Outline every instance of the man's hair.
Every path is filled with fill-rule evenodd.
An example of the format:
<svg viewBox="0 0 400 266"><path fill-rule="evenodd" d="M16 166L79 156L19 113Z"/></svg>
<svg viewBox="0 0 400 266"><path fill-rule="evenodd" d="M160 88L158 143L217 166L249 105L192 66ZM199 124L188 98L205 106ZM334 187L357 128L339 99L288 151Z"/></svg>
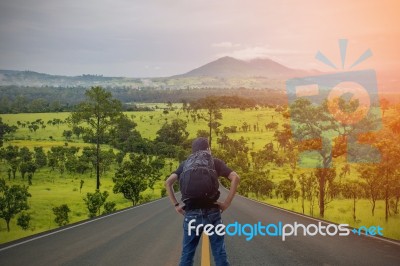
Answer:
<svg viewBox="0 0 400 266"><path fill-rule="evenodd" d="M192 153L194 153L201 150L207 150L209 148L208 139L204 137L198 137L200 138L196 138L192 143Z"/></svg>

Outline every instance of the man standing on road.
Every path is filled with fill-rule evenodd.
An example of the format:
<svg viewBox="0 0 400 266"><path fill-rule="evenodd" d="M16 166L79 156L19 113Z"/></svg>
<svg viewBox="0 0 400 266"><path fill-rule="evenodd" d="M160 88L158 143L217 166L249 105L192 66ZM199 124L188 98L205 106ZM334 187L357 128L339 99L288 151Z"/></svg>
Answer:
<svg viewBox="0 0 400 266"><path fill-rule="evenodd" d="M193 265L193 258L202 233L202 227L199 235L196 235L196 229L189 232L188 227L189 221L196 220L192 226L211 224L215 226L222 223L221 217L221 213L229 207L235 195L237 187L239 183L239 176L227 166L222 160L212 157L207 138L196 138L192 144L192 154L181 164L177 170L170 175L165 184L169 197L177 212L184 215L184 231L182 253L180 261L180 266ZM224 236L220 236L215 233L209 236L212 252L216 266L222 266L229 265L225 248L224 240ZM231 182L229 194L223 203L218 201L220 195L218 177L220 176L228 178ZM179 204L174 194L173 185L178 179L179 181L183 205Z"/></svg>

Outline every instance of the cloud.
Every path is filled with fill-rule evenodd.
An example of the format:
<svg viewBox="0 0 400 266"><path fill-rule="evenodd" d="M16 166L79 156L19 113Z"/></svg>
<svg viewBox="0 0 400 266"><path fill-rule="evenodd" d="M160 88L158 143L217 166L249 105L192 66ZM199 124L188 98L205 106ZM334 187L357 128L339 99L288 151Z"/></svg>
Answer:
<svg viewBox="0 0 400 266"><path fill-rule="evenodd" d="M282 55L297 54L298 52L293 50L275 49L271 49L264 46L251 46L253 47L248 47L241 49L236 50L229 52L219 53L215 56L218 58L226 56L234 57L235 58L245 60L250 60L256 58L269 58L273 57L277 55Z"/></svg>
<svg viewBox="0 0 400 266"><path fill-rule="evenodd" d="M214 43L211 45L212 47L221 48L227 48L240 47L241 45L237 43L235 44L231 42L221 42L219 43Z"/></svg>

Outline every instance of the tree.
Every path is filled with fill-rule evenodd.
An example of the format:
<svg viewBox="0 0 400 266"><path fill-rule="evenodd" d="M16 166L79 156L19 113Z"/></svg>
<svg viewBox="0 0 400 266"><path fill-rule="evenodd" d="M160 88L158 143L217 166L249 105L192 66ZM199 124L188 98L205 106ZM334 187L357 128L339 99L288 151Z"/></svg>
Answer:
<svg viewBox="0 0 400 266"><path fill-rule="evenodd" d="M72 130L64 130L62 134L62 135L65 139L69 141L71 138L73 134Z"/></svg>
<svg viewBox="0 0 400 266"><path fill-rule="evenodd" d="M180 119L175 119L170 123L166 123L156 132L157 136L155 140L157 142L164 142L171 145L182 145L187 139L189 135L189 134L186 129L187 125L187 122Z"/></svg>
<svg viewBox="0 0 400 266"><path fill-rule="evenodd" d="M36 123L34 124L30 124L28 127L28 129L32 132L36 133L36 132L39 128L39 127Z"/></svg>
<svg viewBox="0 0 400 266"><path fill-rule="evenodd" d="M9 165L9 169L12 174L14 179L15 179L18 168L20 163L19 152L19 147L17 146L7 146L3 152L3 158L7 161ZM11 177L10 175L9 178Z"/></svg>
<svg viewBox="0 0 400 266"><path fill-rule="evenodd" d="M85 128L85 134L95 141L96 147L96 189L100 189L100 144L105 143L109 130L114 126L114 120L122 115L122 105L120 101L113 99L111 93L106 91L100 87L93 87L85 92L86 100L78 105L75 111L71 113L70 120L73 126L83 123L85 123L81 126Z"/></svg>
<svg viewBox="0 0 400 266"><path fill-rule="evenodd" d="M122 193L125 198L132 201L132 205L136 205L141 198L140 193L148 188L153 188L155 181L160 179L161 175L161 170L164 166L164 160L159 158L150 157L142 154L138 155L131 153L129 156L130 160L122 163L121 167L118 168L113 179L115 184L113 189L114 193Z"/></svg>
<svg viewBox="0 0 400 266"><path fill-rule="evenodd" d="M263 171L258 170L254 171L255 177L252 181L252 187L258 198L258 195L265 196L270 196L272 191L273 190L275 186L274 182L271 180L269 180L273 177L271 175L270 170Z"/></svg>
<svg viewBox="0 0 400 266"><path fill-rule="evenodd" d="M109 151L101 151L100 158L100 168L101 174L105 174L108 170L110 170L111 165L114 161L116 156L115 155L112 149L107 150Z"/></svg>
<svg viewBox="0 0 400 266"><path fill-rule="evenodd" d="M394 181L394 185L393 190L395 199L392 202L391 200L391 204L392 210L393 210L395 215L399 214L399 210L400 194L400 180L398 177L397 180Z"/></svg>
<svg viewBox="0 0 400 266"><path fill-rule="evenodd" d="M136 152L136 146L143 141L141 136L139 132L135 129L137 125L132 119L129 119L126 115L122 115L117 118L113 121L115 122L114 127L111 128L110 133L111 145L116 148L123 151L128 152Z"/></svg>
<svg viewBox="0 0 400 266"><path fill-rule="evenodd" d="M220 110L220 104L217 98L210 96L190 103L191 109L195 111L204 110L205 110L205 113L200 113L198 117L206 121L209 128L209 144L211 150L212 136L212 131L213 129L217 129L220 125L221 124L217 121L221 119L222 119L222 114Z"/></svg>
<svg viewBox="0 0 400 266"><path fill-rule="evenodd" d="M29 209L28 202L28 197L31 197L31 195L28 191L28 187L17 185L12 185L11 187L7 185L4 179L0 179L0 217L6 221L8 233L10 230L9 224L11 219L16 215L22 211Z"/></svg>
<svg viewBox="0 0 400 266"><path fill-rule="evenodd" d="M362 192L362 185L361 183L357 181L352 180L344 183L343 188L343 195L347 198L349 198L353 200L353 220L356 221L356 204L357 200L363 196Z"/></svg>
<svg viewBox="0 0 400 266"><path fill-rule="evenodd" d="M107 191L105 191L102 193L98 190L97 190L93 193L88 192L86 198L84 198L84 201L86 205L89 212L89 218L91 218L95 217L100 214L100 210L106 201L106 200L109 195Z"/></svg>
<svg viewBox="0 0 400 266"><path fill-rule="evenodd" d="M240 174L243 177L240 184L239 189L240 194L247 196L251 192L255 194L257 199L260 196L270 196L273 189L275 185L273 181L271 181L271 174L269 170L263 171L257 170L253 172L244 172Z"/></svg>
<svg viewBox="0 0 400 266"><path fill-rule="evenodd" d="M324 217L327 195L327 189L333 185L333 180L336 175L330 170L332 159L343 155L347 153L347 157L354 159L359 161L365 153L355 145L348 147L347 142L350 138L353 140L357 139L357 135L360 133L368 132L376 128L376 119L371 115L365 117L356 123L350 123L352 119L363 117L362 111L355 111L359 105L358 101L351 101L347 102L342 98L335 99L331 102L326 100L320 105L314 104L307 99L299 98L291 106L291 111L292 131L293 135L298 141L302 141L301 150L314 150L319 156L319 161L312 166L319 168L314 172L318 182L319 190L319 199L320 217ZM345 114L354 112L353 116L349 118ZM335 106L340 106L340 113ZM307 168L312 167L308 164ZM336 137L334 141L331 140Z"/></svg>
<svg viewBox="0 0 400 266"><path fill-rule="evenodd" d="M284 150L286 150L286 149L291 142L292 138L292 135L290 125L285 123L284 125L283 123L283 129L282 131L276 130L274 134L274 136L275 140L279 143L278 150L281 148Z"/></svg>
<svg viewBox="0 0 400 266"><path fill-rule="evenodd" d="M5 135L8 134L15 132L17 128L16 126L10 126L7 124L3 123L1 116L0 118L0 147L2 147L3 146L4 138Z"/></svg>
<svg viewBox="0 0 400 266"><path fill-rule="evenodd" d="M27 147L22 147L19 151L20 163L19 168L21 175L22 179L24 179L26 173L30 172L33 175L36 170L36 166L32 160L33 154Z"/></svg>
<svg viewBox="0 0 400 266"><path fill-rule="evenodd" d="M22 162L27 162L32 160L32 155L33 155L27 147L22 147L19 152L19 156L20 156Z"/></svg>
<svg viewBox="0 0 400 266"><path fill-rule="evenodd" d="M53 207L53 209L52 209L55 216L56 216L54 220L59 226L63 226L68 224L69 222L69 218L68 214L70 211L70 210L67 204L63 204L57 207Z"/></svg>
<svg viewBox="0 0 400 266"><path fill-rule="evenodd" d="M296 184L291 175L291 178L289 179L285 179L280 182L279 183L277 189L277 194L280 194L287 203L289 199L294 197L296 189Z"/></svg>
<svg viewBox="0 0 400 266"><path fill-rule="evenodd" d="M328 204L332 199L333 198L328 198L329 194L329 190L334 186L334 180L336 177L336 169L334 168L317 168L314 172L314 176L316 179L318 186L319 203L320 215L322 217L324 217L324 213L325 209Z"/></svg>
<svg viewBox="0 0 400 266"><path fill-rule="evenodd" d="M80 135L84 133L84 128L80 126L73 126L72 129L72 133L77 136L78 140L80 137Z"/></svg>
<svg viewBox="0 0 400 266"><path fill-rule="evenodd" d="M396 190L398 183L398 178L400 163L399 159L400 151L399 140L399 136L389 131L382 131L375 140L376 145L378 146L381 152L382 156L381 162L378 164L374 164L371 173L373 175L379 176L382 190L382 196L385 202L385 220L387 221L390 214L390 202L391 198L396 196Z"/></svg>
<svg viewBox="0 0 400 266"><path fill-rule="evenodd" d="M23 230L27 230L29 228L31 217L29 213L22 212L19 216L17 220L17 225L21 227Z"/></svg>
<svg viewBox="0 0 400 266"><path fill-rule="evenodd" d="M62 176L65 170L67 159L67 150L68 148L60 146L53 146L48 153L47 158L48 156L48 164L52 169L53 170L58 169Z"/></svg>
<svg viewBox="0 0 400 266"><path fill-rule="evenodd" d="M224 134L220 136L222 137L217 139L217 143L219 144L220 148L214 151L213 153L216 157L222 159L227 163L233 168L238 170L236 171L242 171L242 173L248 172L250 167L250 162L248 157L248 153L249 149L247 146L247 141L242 137L237 140L231 139L226 135Z"/></svg>
<svg viewBox="0 0 400 266"><path fill-rule="evenodd" d="M267 163L271 163L272 162L276 159L277 155L276 151L274 151L273 144L271 143L269 143L265 145L263 149L257 152L253 153L252 152L253 158L253 160L255 169L262 169Z"/></svg>
<svg viewBox="0 0 400 266"><path fill-rule="evenodd" d="M29 162L23 162L21 163L19 168L21 173L22 179L24 179L26 173L30 174L32 178L34 174L35 173L37 168L36 164L32 161L27 161Z"/></svg>
<svg viewBox="0 0 400 266"><path fill-rule="evenodd" d="M315 197L318 193L318 188L317 181L314 175L314 173L310 172L309 174L305 173L300 174L298 177L299 182L300 186L300 194L302 198L302 209L303 213L305 212L305 208L304 199L308 200L310 204L309 209L309 214L313 217L314 201Z"/></svg>
<svg viewBox="0 0 400 266"><path fill-rule="evenodd" d="M367 166L365 164L362 168L361 166L359 170L360 174L360 177L366 182L363 185L364 191L366 196L368 197L371 204L371 211L373 217L375 213L376 202L380 197L381 199L382 191L382 178L380 175L379 171L377 171L377 167L375 165L375 167L371 165Z"/></svg>
<svg viewBox="0 0 400 266"><path fill-rule="evenodd" d="M47 165L47 157L45 153L44 152L43 147L34 147L34 160L36 165L38 169L42 168Z"/></svg>
<svg viewBox="0 0 400 266"><path fill-rule="evenodd" d="M304 215L305 211L305 207L306 191L307 177L305 173L303 173L297 176L299 182L300 188L300 195L302 199L301 205L302 207L302 212Z"/></svg>

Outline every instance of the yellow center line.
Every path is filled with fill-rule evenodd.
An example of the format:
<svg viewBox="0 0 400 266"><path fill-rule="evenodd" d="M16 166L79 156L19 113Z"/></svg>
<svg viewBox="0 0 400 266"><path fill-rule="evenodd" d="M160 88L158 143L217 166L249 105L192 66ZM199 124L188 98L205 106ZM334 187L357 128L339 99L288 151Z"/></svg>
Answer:
<svg viewBox="0 0 400 266"><path fill-rule="evenodd" d="M201 266L210 266L210 246L209 237L205 234L203 232L202 236L202 240L201 257Z"/></svg>

